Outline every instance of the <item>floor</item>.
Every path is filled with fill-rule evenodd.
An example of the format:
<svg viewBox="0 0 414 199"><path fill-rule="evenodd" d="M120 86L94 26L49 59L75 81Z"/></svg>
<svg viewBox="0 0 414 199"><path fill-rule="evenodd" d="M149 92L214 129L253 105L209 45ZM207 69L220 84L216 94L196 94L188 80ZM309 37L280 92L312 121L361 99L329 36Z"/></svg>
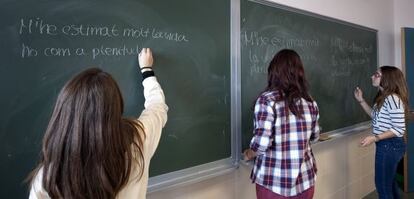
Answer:
<svg viewBox="0 0 414 199"><path fill-rule="evenodd" d="M401 192L401 199L414 199L414 192L408 193ZM372 192L368 195L363 198L364 199L378 199L378 195L377 195L376 191L374 191Z"/></svg>

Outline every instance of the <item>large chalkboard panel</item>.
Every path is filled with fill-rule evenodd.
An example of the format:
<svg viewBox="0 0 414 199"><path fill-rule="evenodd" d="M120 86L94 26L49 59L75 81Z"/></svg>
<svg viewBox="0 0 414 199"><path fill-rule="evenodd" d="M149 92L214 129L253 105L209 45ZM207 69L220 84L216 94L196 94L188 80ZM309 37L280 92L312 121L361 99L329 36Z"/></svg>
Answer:
<svg viewBox="0 0 414 199"><path fill-rule="evenodd" d="M366 99L371 99L375 92L371 84L370 76L377 69L377 36L376 31L370 30L330 19L302 12L262 1L251 2L253 1L242 0L241 5L241 88L242 120L242 147L247 148L252 135L253 117L253 105L256 98L266 85L268 64L275 53L284 48L288 48L296 50L302 58L312 95L319 104L321 118L320 123L324 132L330 131L366 121L369 119L353 99L353 91L356 86L363 88Z"/></svg>
<svg viewBox="0 0 414 199"><path fill-rule="evenodd" d="M168 121L155 156L152 161L150 175L154 176L230 157L231 153L230 134L230 1L210 0L206 9L206 1L196 0L184 0L169 2L158 0L121 0L117 1L97 0L76 0L64 1L44 0L40 1L24 0L1 0L0 4L2 16L0 30L1 45L0 54L0 91L2 96L0 100L0 149L0 195L21 198L25 196L23 180L35 164L39 154L42 137L58 92L65 82L73 75L88 67L97 66L111 73L120 85L125 101L126 116L137 117L143 108L142 81L137 69L136 53L143 47L151 47L155 54L155 70L159 80L165 91L167 102L170 108Z"/></svg>

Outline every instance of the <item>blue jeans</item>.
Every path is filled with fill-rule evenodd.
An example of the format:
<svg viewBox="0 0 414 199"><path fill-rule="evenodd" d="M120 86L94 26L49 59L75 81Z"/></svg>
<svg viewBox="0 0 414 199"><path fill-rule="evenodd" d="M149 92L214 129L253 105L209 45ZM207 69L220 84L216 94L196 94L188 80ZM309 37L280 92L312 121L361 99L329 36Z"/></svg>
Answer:
<svg viewBox="0 0 414 199"><path fill-rule="evenodd" d="M400 199L398 186L394 179L395 179L397 167L399 162L402 158L405 152L406 146L402 138L395 137L383 140L376 143L375 166L375 183L379 198L380 199Z"/></svg>

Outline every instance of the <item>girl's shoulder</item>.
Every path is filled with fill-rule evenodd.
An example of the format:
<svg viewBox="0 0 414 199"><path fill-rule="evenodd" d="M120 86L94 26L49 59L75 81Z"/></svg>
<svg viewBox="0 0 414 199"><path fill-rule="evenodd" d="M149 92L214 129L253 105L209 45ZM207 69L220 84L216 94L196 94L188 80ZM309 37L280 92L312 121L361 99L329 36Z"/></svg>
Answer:
<svg viewBox="0 0 414 199"><path fill-rule="evenodd" d="M310 109L318 111L319 110L318 105L316 101L312 99L310 100L304 99L306 98L301 98L301 102L299 102L303 104L301 105L305 105Z"/></svg>
<svg viewBox="0 0 414 199"><path fill-rule="evenodd" d="M394 94L389 94L391 95L386 96L385 100L400 100L400 98L398 94L392 93Z"/></svg>
<svg viewBox="0 0 414 199"><path fill-rule="evenodd" d="M43 173L43 167L42 167L38 169L35 175L32 180L31 185L31 187L29 197L30 199L37 198L47 199L50 198L48 194L45 190L42 185Z"/></svg>
<svg viewBox="0 0 414 199"><path fill-rule="evenodd" d="M318 108L318 105L316 101L312 99L312 101L309 101L305 100L306 102L311 104L316 108Z"/></svg>
<svg viewBox="0 0 414 199"><path fill-rule="evenodd" d="M261 93L257 100L258 101L260 101L275 102L283 100L282 94L281 94L279 90L278 92L277 90L275 91L265 91Z"/></svg>
<svg viewBox="0 0 414 199"><path fill-rule="evenodd" d="M384 101L384 106L386 106L388 108L393 109L397 109L401 108L402 104L402 102L400 98L397 94L391 94L387 96Z"/></svg>

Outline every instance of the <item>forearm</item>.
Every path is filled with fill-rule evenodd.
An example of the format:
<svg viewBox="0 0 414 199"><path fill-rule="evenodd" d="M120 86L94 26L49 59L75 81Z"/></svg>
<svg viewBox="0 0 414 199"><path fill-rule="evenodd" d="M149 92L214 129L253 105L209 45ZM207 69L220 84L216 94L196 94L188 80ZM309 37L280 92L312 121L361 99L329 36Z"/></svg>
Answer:
<svg viewBox="0 0 414 199"><path fill-rule="evenodd" d="M143 82L145 102L144 106L147 108L151 105L154 104L165 104L165 97L162 89L155 76L151 77L149 77L143 80Z"/></svg>
<svg viewBox="0 0 414 199"><path fill-rule="evenodd" d="M254 137L250 145L250 149L255 153L255 156L265 154L268 149L270 145L273 140L268 137L254 136Z"/></svg>
<svg viewBox="0 0 414 199"><path fill-rule="evenodd" d="M376 135L376 136L378 140L379 142L379 140L383 140L391 138L396 137L395 133L391 132L393 131L388 130L380 134Z"/></svg>
<svg viewBox="0 0 414 199"><path fill-rule="evenodd" d="M365 100L363 100L359 102L361 106L365 112L367 114L371 117L372 117L371 112L372 114L372 109L367 103Z"/></svg>
<svg viewBox="0 0 414 199"><path fill-rule="evenodd" d="M254 129L253 131L254 135L250 143L250 147L257 155L261 155L265 153L271 145L274 137L272 128L278 128L274 123L275 120L274 115L272 103L268 101L268 98L261 96L257 101L255 106L254 115L255 113L254 122Z"/></svg>
<svg viewBox="0 0 414 199"><path fill-rule="evenodd" d="M159 132L161 129L165 124L167 120L167 115L168 107L165 102L165 97L162 89L155 77L147 77L143 82L145 102L144 105L145 109L143 111L140 116L140 120L145 120L145 118L150 118L151 123L155 125L157 128L160 127Z"/></svg>

